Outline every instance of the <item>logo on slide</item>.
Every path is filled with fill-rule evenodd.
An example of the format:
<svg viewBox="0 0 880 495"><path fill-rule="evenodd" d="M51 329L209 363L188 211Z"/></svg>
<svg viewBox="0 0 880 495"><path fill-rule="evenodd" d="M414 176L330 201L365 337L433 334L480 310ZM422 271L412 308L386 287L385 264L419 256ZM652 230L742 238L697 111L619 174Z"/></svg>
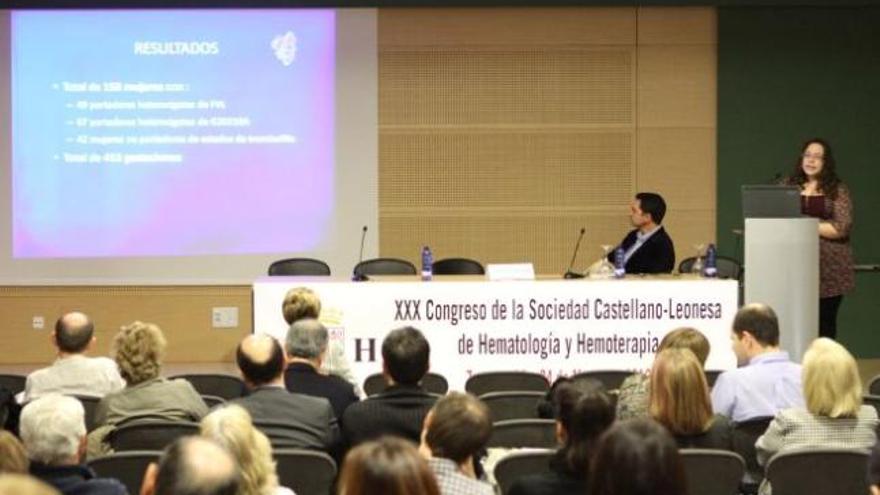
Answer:
<svg viewBox="0 0 880 495"><path fill-rule="evenodd" d="M297 46L297 39L294 33L289 31L284 34L276 36L272 41L271 45L276 57L285 66L290 66L294 61L296 56Z"/></svg>

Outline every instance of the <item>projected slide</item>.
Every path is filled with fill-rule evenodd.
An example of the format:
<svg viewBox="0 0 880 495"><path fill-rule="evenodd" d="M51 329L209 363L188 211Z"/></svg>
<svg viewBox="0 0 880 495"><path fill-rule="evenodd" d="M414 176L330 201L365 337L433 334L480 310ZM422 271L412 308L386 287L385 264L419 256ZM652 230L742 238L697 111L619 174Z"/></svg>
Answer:
<svg viewBox="0 0 880 495"><path fill-rule="evenodd" d="M309 251L324 237L334 205L335 13L327 10L122 11L13 11L11 38L13 257L18 258L65 258L136 256L184 256Z"/></svg>

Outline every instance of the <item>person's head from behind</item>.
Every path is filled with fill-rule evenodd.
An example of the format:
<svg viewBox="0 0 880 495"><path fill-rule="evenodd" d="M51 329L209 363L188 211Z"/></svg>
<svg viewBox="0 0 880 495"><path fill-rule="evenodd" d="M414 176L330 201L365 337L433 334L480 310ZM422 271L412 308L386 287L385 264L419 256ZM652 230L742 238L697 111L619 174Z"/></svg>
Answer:
<svg viewBox="0 0 880 495"><path fill-rule="evenodd" d="M681 495L687 493L686 481L682 462L675 441L663 426L650 419L637 419L615 423L601 438L591 468L590 495Z"/></svg>
<svg viewBox="0 0 880 495"><path fill-rule="evenodd" d="M150 464L144 476L140 495L237 495L240 482L237 465L231 454L211 440L195 436L180 438L166 448L157 462Z"/></svg>
<svg viewBox="0 0 880 495"><path fill-rule="evenodd" d="M465 393L453 392L438 400L425 418L422 434L422 446L427 449L432 457L449 459L466 468L470 465L473 456L486 445L492 430L492 421L488 407L476 397Z"/></svg>
<svg viewBox="0 0 880 495"><path fill-rule="evenodd" d="M664 199L659 194L650 192L639 192L635 197L630 206L631 212L631 222L634 227L641 228L652 228L653 226L661 224L666 212L666 204Z"/></svg>
<svg viewBox="0 0 880 495"><path fill-rule="evenodd" d="M704 367L711 349L709 342L705 335L693 328L689 327L680 327L669 332L661 341L658 347L658 353L666 349L670 349L674 348L679 349L689 349L696 357L700 363L700 365Z"/></svg>
<svg viewBox="0 0 880 495"><path fill-rule="evenodd" d="M16 473L27 474L29 467L28 457L22 444L18 438L8 431L4 430L0 430L0 474L7 473Z"/></svg>
<svg viewBox="0 0 880 495"><path fill-rule="evenodd" d="M311 318L305 318L298 320L291 324L286 336L285 347L288 357L293 360L304 360L320 368L320 366L328 346L328 331L318 320Z"/></svg>
<svg viewBox="0 0 880 495"><path fill-rule="evenodd" d="M345 459L338 484L340 495L373 495L377 494L388 495L439 495L440 491L433 473L415 447L408 441L394 437L382 437L377 440L363 443L349 452Z"/></svg>
<svg viewBox="0 0 880 495"><path fill-rule="evenodd" d="M267 437L253 426L251 417L247 411L240 406L233 404L217 408L201 420L201 434L226 449L236 459L240 472L240 486L238 495L261 495L272 492L279 485L270 443Z"/></svg>
<svg viewBox="0 0 880 495"><path fill-rule="evenodd" d="M158 326L154 324L137 321L122 327L112 341L111 355L116 363L122 378L126 380L128 386L136 385L158 377L160 374L167 344L164 334Z"/></svg>
<svg viewBox="0 0 880 495"><path fill-rule="evenodd" d="M403 327L391 331L385 338L382 345L383 369L386 379L394 384L412 386L418 385L428 371L430 356L430 345L421 332L413 327Z"/></svg>
<svg viewBox="0 0 880 495"><path fill-rule="evenodd" d="M86 432L84 407L77 399L57 394L48 394L28 403L22 410L20 420L20 435L29 459L34 462L52 466L79 465L86 448Z"/></svg>
<svg viewBox="0 0 880 495"><path fill-rule="evenodd" d="M571 476L582 479L587 477L589 464L601 435L614 421L615 414L614 407L601 382L588 378L579 378L560 385L553 398L556 415L556 433L562 447L559 454L565 468Z"/></svg>
<svg viewBox="0 0 880 495"><path fill-rule="evenodd" d="M77 354L85 352L95 341L93 323L88 316L80 312L72 312L62 315L56 322L53 337L54 342L60 353L67 354Z"/></svg>
<svg viewBox="0 0 880 495"><path fill-rule="evenodd" d="M856 417L862 404L862 385L855 359L842 345L828 338L818 338L812 342L804 355L803 361L802 378L805 402L808 411L815 415L833 418Z"/></svg>
<svg viewBox="0 0 880 495"><path fill-rule="evenodd" d="M700 362L689 349L671 349L662 350L655 359L652 369L649 402L650 415L676 435L694 435L704 433L712 421L713 413L706 379Z"/></svg>
<svg viewBox="0 0 880 495"><path fill-rule="evenodd" d="M21 473L6 473L0 475L0 495L61 495L60 492L53 487L38 479Z"/></svg>
<svg viewBox="0 0 880 495"><path fill-rule="evenodd" d="M311 289L304 287L297 287L289 290L286 294L282 303L282 312L285 320L289 325L300 319L307 318L318 319L321 309L321 303L316 293Z"/></svg>
<svg viewBox="0 0 880 495"><path fill-rule="evenodd" d="M778 319L773 309L764 304L754 303L746 305L739 309L734 318L731 337L733 350L737 357L739 364L747 364L751 358L764 353L776 350L779 344L779 326Z"/></svg>
<svg viewBox="0 0 880 495"><path fill-rule="evenodd" d="M284 372L286 360L282 347L274 337L263 334L246 336L240 343L236 350L236 361L246 383L251 387L257 387L280 381Z"/></svg>

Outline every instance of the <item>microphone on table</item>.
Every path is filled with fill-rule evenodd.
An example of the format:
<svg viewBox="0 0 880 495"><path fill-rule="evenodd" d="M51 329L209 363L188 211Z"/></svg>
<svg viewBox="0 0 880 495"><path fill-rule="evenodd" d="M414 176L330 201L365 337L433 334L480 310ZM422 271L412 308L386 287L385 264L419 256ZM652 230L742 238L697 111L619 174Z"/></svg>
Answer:
<svg viewBox="0 0 880 495"><path fill-rule="evenodd" d="M582 227L577 242L568 268L564 275L564 279L577 279L584 278L584 275L576 272L572 271L580 245L585 233L585 229L586 228Z"/></svg>
<svg viewBox="0 0 880 495"><path fill-rule="evenodd" d="M368 229L367 225L364 225L362 229L362 233L360 245L360 250L358 263L356 267L363 261L363 253L364 249L365 239ZM363 274L353 273L352 280L355 281L365 281L369 279L367 275Z"/></svg>

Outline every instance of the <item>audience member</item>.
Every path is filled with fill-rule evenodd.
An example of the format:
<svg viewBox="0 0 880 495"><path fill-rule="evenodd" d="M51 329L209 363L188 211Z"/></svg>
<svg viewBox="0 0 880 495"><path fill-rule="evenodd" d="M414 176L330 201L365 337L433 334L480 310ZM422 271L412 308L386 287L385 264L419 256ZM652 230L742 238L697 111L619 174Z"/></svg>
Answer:
<svg viewBox="0 0 880 495"><path fill-rule="evenodd" d="M571 383L572 380L566 376L559 376L553 382L538 403L536 408L538 418L543 419L556 419L558 414L556 400L556 394L558 390L562 385Z"/></svg>
<svg viewBox="0 0 880 495"><path fill-rule="evenodd" d="M616 420L622 420L649 417L648 413L650 386L650 379L647 373L636 373L626 378L620 386L616 408ZM703 367L710 352L710 345L708 339L696 329L687 327L681 327L671 331L662 339L657 349L657 354L665 349L678 348L690 349L698 359Z"/></svg>
<svg viewBox="0 0 880 495"><path fill-rule="evenodd" d="M140 495L237 495L240 483L238 468L233 457L225 450L212 441L194 436L180 438L167 447L157 463L151 463L145 472Z"/></svg>
<svg viewBox="0 0 880 495"><path fill-rule="evenodd" d="M468 394L454 392L438 400L425 418L420 448L437 480L442 495L494 495L493 485L478 479L474 469L474 462L479 452L483 450L492 432L492 423L489 410L485 404L475 397Z"/></svg>
<svg viewBox="0 0 880 495"><path fill-rule="evenodd" d="M290 325L299 320L307 318L318 320L321 312L321 301L314 291L306 287L298 287L288 290L282 303L282 310L285 321ZM327 353L322 361L320 370L324 373L338 376L350 383L359 394L359 386L341 345L335 341L330 341L328 347Z"/></svg>
<svg viewBox="0 0 880 495"><path fill-rule="evenodd" d="M285 347L288 355L288 365L284 375L285 385L288 391L312 396L325 398L331 403L336 417L340 420L346 408L351 404L359 400L351 384L338 376L319 373L321 365L327 352L328 340L328 330L316 319L307 318L298 320L291 324L286 337Z"/></svg>
<svg viewBox="0 0 880 495"><path fill-rule="evenodd" d="M240 406L232 404L214 410L201 421L201 433L227 450L236 459L240 473L240 485L237 495L294 495L290 488L280 487L270 443L267 437L255 428L247 411Z"/></svg>
<svg viewBox="0 0 880 495"><path fill-rule="evenodd" d="M790 361L788 353L779 349L779 327L776 314L770 307L763 304L749 304L742 307L735 315L732 331L733 350L741 367L721 374L715 382L711 395L714 410L736 422L775 416L780 410L792 407L804 407L801 385L801 365Z"/></svg>
<svg viewBox="0 0 880 495"><path fill-rule="evenodd" d="M777 414L766 431L755 444L759 464L764 465L777 453L793 449L816 448L850 448L867 449L875 446L878 415L873 407L862 404L862 386L855 359L843 346L828 338L820 338L813 341L804 356L803 381L806 409L798 408L786 409ZM770 493L769 483L765 480L761 487L761 493Z"/></svg>
<svg viewBox="0 0 880 495"><path fill-rule="evenodd" d="M630 220L634 229L627 234L618 246L624 250L625 272L631 274L646 274L669 273L674 269L675 257L674 246L670 237L661 224L666 212L666 203L658 193L640 192L635 197L630 206L631 213ZM614 263L614 251L608 254L608 261Z"/></svg>
<svg viewBox="0 0 880 495"><path fill-rule="evenodd" d="M697 448L733 450L731 425L725 416L713 414L707 382L700 362L689 349L678 349L670 348L660 352L655 359L651 374L650 401L650 416L667 428L674 437L679 448Z"/></svg>
<svg viewBox="0 0 880 495"><path fill-rule="evenodd" d="M414 445L403 439L392 437L383 437L376 440L364 443L352 450L346 457L339 480L339 495L441 495L436 479L425 461L419 454Z"/></svg>
<svg viewBox="0 0 880 495"><path fill-rule="evenodd" d="M601 438L591 465L590 495L682 495L687 493L687 485L682 461L673 438L663 426L650 419L637 419L619 422L612 426Z"/></svg>
<svg viewBox="0 0 880 495"><path fill-rule="evenodd" d="M58 491L51 486L33 477L17 473L9 473L5 474L0 474L0 495L60 495Z"/></svg>
<svg viewBox="0 0 880 495"><path fill-rule="evenodd" d="M561 447L551 461L548 472L521 477L514 482L508 495L580 495L588 493L589 467L600 436L614 421L614 408L610 398L604 391L601 383L596 380L582 378L570 382L561 384L557 389L553 399L556 416L556 435Z"/></svg>
<svg viewBox="0 0 880 495"><path fill-rule="evenodd" d="M236 351L237 363L245 382L251 391L250 395L233 401L248 411L255 425L267 435L274 447L283 447L313 449L335 453L339 438L338 425L330 404L326 399L288 392L284 387L284 367L286 360L283 349L276 339L267 335L250 335L242 340Z"/></svg>
<svg viewBox="0 0 880 495"><path fill-rule="evenodd" d="M90 444L89 457L110 452L109 446L104 443L104 439L115 426L125 421L143 417L177 420L199 421L208 411L206 404L188 381L181 379L169 380L160 376L166 345L166 340L160 328L154 324L137 321L122 327L113 340L111 353L127 385L124 389L107 395L98 403L95 413L95 424L99 426L89 436Z"/></svg>
<svg viewBox="0 0 880 495"><path fill-rule="evenodd" d="M7 473L12 473L27 474L29 471L29 462L23 446L19 440L11 433L4 430L0 430L0 474Z"/></svg>
<svg viewBox="0 0 880 495"><path fill-rule="evenodd" d="M404 327L391 331L385 338L382 345L383 373L389 385L387 390L347 407L342 423L346 438L350 445L356 445L364 441L388 434L402 437L415 443L419 443L425 416L436 401L436 396L429 394L419 384L429 369L430 347L428 342L420 331L412 327Z"/></svg>
<svg viewBox="0 0 880 495"><path fill-rule="evenodd" d="M96 340L93 323L88 316L80 312L73 312L62 315L56 322L52 340L57 350L55 362L51 366L34 371L27 378L23 398L23 403L49 393L56 393L102 397L108 393L122 389L125 385L113 361L105 357L88 357L84 355L93 347Z"/></svg>
<svg viewBox="0 0 880 495"><path fill-rule="evenodd" d="M128 490L117 480L96 477L94 472L82 463L86 449L86 433L84 409L81 403L75 398L54 394L48 394L27 404L22 411L20 427L23 444L30 460L30 473L55 487L64 495L126 495Z"/></svg>

